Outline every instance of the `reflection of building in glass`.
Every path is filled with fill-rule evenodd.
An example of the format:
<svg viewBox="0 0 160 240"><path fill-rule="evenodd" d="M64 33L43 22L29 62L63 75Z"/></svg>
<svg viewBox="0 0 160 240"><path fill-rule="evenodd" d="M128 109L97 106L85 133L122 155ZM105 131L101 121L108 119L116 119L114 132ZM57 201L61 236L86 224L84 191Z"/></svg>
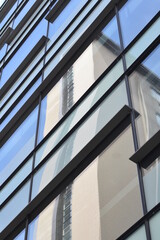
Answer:
<svg viewBox="0 0 160 240"><path fill-rule="evenodd" d="M160 4L155 0L151 4L149 0L107 1L85 1L52 1L48 0L32 1L19 0L15 1L6 0L1 6L0 22L1 26L0 53L0 130L0 165L1 203L0 223L1 239L34 240L80 240L151 239L156 240L159 222L160 198L159 186L160 126L160 67L159 54Z"/></svg>

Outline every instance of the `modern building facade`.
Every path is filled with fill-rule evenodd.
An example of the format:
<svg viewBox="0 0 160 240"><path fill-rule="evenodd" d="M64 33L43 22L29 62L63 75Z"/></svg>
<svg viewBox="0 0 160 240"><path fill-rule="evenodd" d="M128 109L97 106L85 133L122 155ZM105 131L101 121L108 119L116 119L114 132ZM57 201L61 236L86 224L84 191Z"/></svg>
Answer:
<svg viewBox="0 0 160 240"><path fill-rule="evenodd" d="M160 0L154 0L58 0L6 0L1 4L0 23L1 28L0 49L0 190L0 202L1 206L0 217L0 239L33 240L113 240L117 239L140 240L160 240L160 167L159 163L160 147Z"/></svg>

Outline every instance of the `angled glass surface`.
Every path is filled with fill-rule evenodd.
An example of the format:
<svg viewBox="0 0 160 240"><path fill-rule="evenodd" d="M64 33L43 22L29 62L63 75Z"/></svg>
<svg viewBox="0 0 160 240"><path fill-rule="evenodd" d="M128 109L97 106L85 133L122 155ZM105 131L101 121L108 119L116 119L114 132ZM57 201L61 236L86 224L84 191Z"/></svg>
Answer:
<svg viewBox="0 0 160 240"><path fill-rule="evenodd" d="M150 228L151 236L152 240L159 240L160 232L160 227L159 229L160 221L160 212L157 213L150 219L149 224L150 224Z"/></svg>
<svg viewBox="0 0 160 240"><path fill-rule="evenodd" d="M142 62L130 76L129 78L131 90L132 99L134 108L140 113L140 117L136 121L137 132L138 134L139 146L141 146L153 136L160 128L159 124L157 120L157 114L160 114L160 109L159 100L158 96L160 96L160 62L159 58L160 54L160 45L158 45L154 51Z"/></svg>
<svg viewBox="0 0 160 240"><path fill-rule="evenodd" d="M125 48L135 37L147 24L156 14L160 9L160 5L158 0L151 0L153 1L147 0L130 0L126 2L126 3L119 12L120 18L121 27L122 31L122 34L124 46Z"/></svg>
<svg viewBox="0 0 160 240"><path fill-rule="evenodd" d="M129 50L125 55L126 59L126 63L127 67L130 67L131 65L146 49L156 38L157 37L159 36L160 32L160 18L158 18L152 25L141 37Z"/></svg>
<svg viewBox="0 0 160 240"><path fill-rule="evenodd" d="M44 19L42 19L42 20L29 36L19 49L18 49L14 55L7 64L3 70L1 78L0 86L2 87L8 80L14 72L19 66L22 62L27 56L33 48L43 35L45 36L47 31L47 21ZM36 42L35 40L36 38Z"/></svg>
<svg viewBox="0 0 160 240"><path fill-rule="evenodd" d="M15 240L25 240L25 230L24 230L15 238L13 239Z"/></svg>
<svg viewBox="0 0 160 240"><path fill-rule="evenodd" d="M147 240L145 229L145 226L144 225L137 230L130 236L127 238L125 239L128 240Z"/></svg>
<svg viewBox="0 0 160 240"><path fill-rule="evenodd" d="M18 128L7 141L1 148L0 151L0 157L1 155L0 162L0 184L2 184L9 176L20 164L28 155L33 149L34 148L35 140L36 129L38 113L38 108L35 108L32 112Z"/></svg>
<svg viewBox="0 0 160 240"><path fill-rule="evenodd" d="M29 0L20 12L16 17L14 21L14 30L16 27L24 17L26 14L30 9L32 7L36 0Z"/></svg>
<svg viewBox="0 0 160 240"><path fill-rule="evenodd" d="M5 126L6 128L6 126L9 122L20 109L26 102L38 87L39 85L40 87L41 81L42 83L41 76L33 85L28 91L17 104L13 109L4 120L1 125L0 128L1 132Z"/></svg>
<svg viewBox="0 0 160 240"><path fill-rule="evenodd" d="M110 95L106 97L106 98L87 119L84 123L81 124L63 144L42 166L35 174L33 182L32 195L32 199L59 173L93 138L121 109L123 106L128 104L127 96L126 91L125 82L123 81ZM43 158L43 154L45 154L45 149L41 154L41 158ZM71 123L68 123L68 127L65 123L65 127L69 128ZM36 159L36 165L38 161L42 159ZM112 112L110 107L110 106L112 106ZM89 134L83 134L87 132ZM110 111L107 110L110 109ZM65 158L64 156L65 153Z"/></svg>
<svg viewBox="0 0 160 240"><path fill-rule="evenodd" d="M36 153L36 157L35 164L38 165L42 161L58 142L63 139L63 138L76 124L89 110L104 94L116 81L120 77L123 72L122 60L120 60L106 75L100 82L93 90L84 100L68 117L62 124L40 148ZM40 118L39 137L38 136L39 141L44 137L53 126L56 117L57 115L57 120L60 113L59 104L60 100L57 100L58 93L62 103L62 93L60 92L61 88L60 85L62 81L56 85L42 102L42 105ZM81 88L79 84L81 79L77 78L77 90L74 96L75 102L82 94L87 89L82 88L83 82L82 83ZM54 105L53 106L52 98L54 95ZM89 75L85 80L90 79ZM66 78L62 79L62 80L66 81ZM85 59L81 58L82 62ZM83 87L87 87L85 83L84 86ZM66 100L64 97L64 103ZM88 67L86 67L87 72ZM80 74L77 72L78 76ZM84 78L80 75L82 79ZM93 82L90 83L89 85Z"/></svg>
<svg viewBox="0 0 160 240"><path fill-rule="evenodd" d="M131 126L129 127L100 154L96 158L75 180L62 191L58 197L51 202L38 216L34 221L29 224L28 235L28 240L34 239L39 240L47 235L47 239L50 240L58 236L63 239L74 239L78 240L85 239L89 240L98 239L106 240L107 239L116 239L137 221L141 218L143 214L142 211L141 200L138 181L136 165L128 160L134 150ZM128 238L140 240L138 237L143 236L144 230L143 228L140 233L136 233L134 238ZM45 170L42 175L41 182L45 181ZM64 159L69 153L69 151L64 151ZM72 144L70 141L70 147Z"/></svg>
<svg viewBox="0 0 160 240"><path fill-rule="evenodd" d="M0 204L2 204L7 198L18 186L28 175L32 170L33 158L33 157L29 159L25 165L24 163L24 166L18 171L14 177L12 177L10 181L2 188L0 195Z"/></svg>
<svg viewBox="0 0 160 240"><path fill-rule="evenodd" d="M43 56L44 52L44 47L35 57L27 67L18 78L8 90L7 92L2 99L0 103L1 108L13 93L15 94L12 97L4 107L2 109L1 115L4 111L4 114L7 110L14 102L18 97L32 81L36 76L42 68L43 66L43 58L37 66L37 64L41 57ZM20 83L24 82L23 83L23 84ZM16 91L16 92L13 91L17 90ZM20 87L18 86L21 85ZM25 83L24 81L25 79Z"/></svg>
<svg viewBox="0 0 160 240"><path fill-rule="evenodd" d="M0 221L0 231L1 231L17 216L24 208L28 203L29 197L30 181L28 181L14 196L1 210L0 215L1 219L3 219L3 221Z"/></svg>
<svg viewBox="0 0 160 240"><path fill-rule="evenodd" d="M89 11L93 8L97 1L93 0L95 1L91 1L81 14L79 15L75 21L71 26L65 33L65 38L72 33L72 32L80 22L81 22L81 25L74 34L72 34L70 38L67 42L63 47L56 55L51 62L47 65L45 70L44 73L44 77L46 78L49 74L59 62L66 54L69 50L75 43L79 38L85 31L96 18L101 12L108 4L109 1L105 1L99 2L99 5L94 9L83 23L81 21L82 21ZM46 57L46 61L48 61L56 52L64 41L64 37L62 43L61 40L57 42L47 55Z"/></svg>
<svg viewBox="0 0 160 240"><path fill-rule="evenodd" d="M6 15L0 24L1 29L8 20L14 12L15 11L18 4L18 1L16 1L12 7Z"/></svg>
<svg viewBox="0 0 160 240"><path fill-rule="evenodd" d="M54 22L49 24L49 31L48 36L51 40L53 43L62 32L69 24L71 21L85 4L88 1L86 0L81 0L78 4L76 0L71 0L60 14L54 21Z"/></svg>
<svg viewBox="0 0 160 240"><path fill-rule="evenodd" d="M143 179L145 192L147 207L148 211L150 210L160 202L160 157L158 157L148 168L147 170L143 169Z"/></svg>

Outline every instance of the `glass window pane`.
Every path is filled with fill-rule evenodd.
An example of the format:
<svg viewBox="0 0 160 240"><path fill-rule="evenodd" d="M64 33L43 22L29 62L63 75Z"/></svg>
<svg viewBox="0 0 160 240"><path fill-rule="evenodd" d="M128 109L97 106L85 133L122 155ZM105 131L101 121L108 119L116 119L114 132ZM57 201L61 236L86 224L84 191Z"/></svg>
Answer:
<svg viewBox="0 0 160 240"><path fill-rule="evenodd" d="M28 181L13 197L1 210L1 219L3 219L3 221L0 221L0 231L1 231L17 216L24 208L28 203L29 197L29 195L30 181Z"/></svg>
<svg viewBox="0 0 160 240"><path fill-rule="evenodd" d="M14 116L26 102L38 87L41 83L41 76L33 85L23 97L17 104L13 109L3 121L0 127L1 130L5 127ZM3 114L3 111L2 112Z"/></svg>
<svg viewBox="0 0 160 240"><path fill-rule="evenodd" d="M158 94L160 97L160 63L159 59L160 53L160 46L158 46L147 58L146 60L142 62L136 70L131 74L130 79L131 92L132 96L133 104L134 108L140 113L140 116L136 122L137 126L139 142L140 147L141 146L153 136L160 128L160 127L157 120L157 114L160 114L160 110Z"/></svg>
<svg viewBox="0 0 160 240"><path fill-rule="evenodd" d="M38 113L38 108L36 108L26 119L12 135L2 147L1 146L0 153L1 156L0 161L0 172L1 170L0 177L0 184L2 184L8 177L19 165L27 156L32 151L34 147L35 142L36 128Z"/></svg>
<svg viewBox="0 0 160 240"><path fill-rule="evenodd" d="M102 129L121 109L125 105L128 103L125 84L123 81L96 109L87 119L84 123L79 126L73 133L63 144L49 159L40 169L34 176L32 192L32 198L34 198L53 178L73 159ZM47 149L44 149L44 153L42 151L40 157L43 158L43 153L45 156ZM112 106L112 111L108 111L109 107ZM36 159L36 161L40 161L42 159ZM89 134L83 134L87 132Z"/></svg>
<svg viewBox="0 0 160 240"><path fill-rule="evenodd" d="M153 216L150 220L150 222L149 220L150 226L151 236L152 240L159 240L160 232L160 226L159 228L160 224L160 214L159 212Z"/></svg>
<svg viewBox="0 0 160 240"><path fill-rule="evenodd" d="M156 14L160 9L160 7L159 0L152 0L154 1L146 0L129 0L123 7L120 11L119 14L120 14L120 18L122 33L124 45L126 47L135 37L147 24Z"/></svg>
<svg viewBox="0 0 160 240"><path fill-rule="evenodd" d="M144 170L143 168L143 177L145 193L147 205L148 212L150 210L156 205L160 202L160 185L159 187L160 181L160 157L159 157L149 166L147 170Z"/></svg>
<svg viewBox="0 0 160 240"><path fill-rule="evenodd" d="M1 80L1 87L5 84L14 72L15 71L30 52L43 35L46 35L47 27L47 21L44 19L42 19L42 20L37 26L34 30L29 36L23 44L16 52L9 62L7 64L3 70ZM35 40L36 38L36 42Z"/></svg>
<svg viewBox="0 0 160 240"><path fill-rule="evenodd" d="M98 33L96 38L81 55L75 62L68 70L56 85L44 99L42 102L41 110L40 123L39 134L38 141L42 140L58 121L61 117L65 115L66 113L77 101L87 90L99 77L106 69L116 58L120 50L118 42L119 42L117 26L116 22L114 17L99 34ZM111 82L111 78L113 78L112 83L122 74L123 68L120 60L115 67L110 72L107 77L107 81L105 89L107 89L107 85Z"/></svg>
<svg viewBox="0 0 160 240"><path fill-rule="evenodd" d="M152 25L141 37L129 50L125 55L126 59L126 63L127 67L130 67L131 65L146 49L156 38L160 33L160 18L158 18Z"/></svg>
<svg viewBox="0 0 160 240"><path fill-rule="evenodd" d="M132 139L132 131L130 127L116 139L116 140L97 157L69 186L65 188L57 198L43 211L39 215L29 226L29 236L28 240L34 239L39 240L48 237L47 239L50 240L58 236L62 239L73 239L80 240L85 239L89 240L110 239L114 240L135 223L138 219L142 217L142 211L136 165L128 160L134 150ZM43 177L45 177L43 171Z"/></svg>
<svg viewBox="0 0 160 240"><path fill-rule="evenodd" d="M89 110L105 93L121 75L123 73L123 69L122 60L120 60L106 75L99 83L83 101L67 118L60 126L48 139L40 148L37 152L36 155L36 165L40 163L39 162L43 160L43 159L55 146L78 122ZM39 137L39 141L44 137L53 126L53 124L58 118L60 111L57 107L59 103L57 99L57 90L61 89L58 82L58 86L55 88L48 94L47 99L45 97L43 101L42 100L42 105L40 118ZM79 95L79 89L81 89L77 87L77 91L75 91L76 95L77 99ZM66 82L66 78L62 79ZM56 101L52 101L52 97L54 100ZM50 120L54 118L54 121ZM64 103L66 102L64 98ZM56 100L55 98L56 95Z"/></svg>
<svg viewBox="0 0 160 240"><path fill-rule="evenodd" d="M16 174L2 189L0 195L0 203L1 205L3 201L15 190L18 186L28 175L31 171L32 170L32 166L33 158L32 158L27 161L27 162Z"/></svg>
<svg viewBox="0 0 160 240"><path fill-rule="evenodd" d="M125 239L128 240L147 240L146 236L145 227L143 226L141 227L130 236L127 238Z"/></svg>
<svg viewBox="0 0 160 240"><path fill-rule="evenodd" d="M15 240L24 240L25 238L25 230L24 230L15 238L13 239Z"/></svg>

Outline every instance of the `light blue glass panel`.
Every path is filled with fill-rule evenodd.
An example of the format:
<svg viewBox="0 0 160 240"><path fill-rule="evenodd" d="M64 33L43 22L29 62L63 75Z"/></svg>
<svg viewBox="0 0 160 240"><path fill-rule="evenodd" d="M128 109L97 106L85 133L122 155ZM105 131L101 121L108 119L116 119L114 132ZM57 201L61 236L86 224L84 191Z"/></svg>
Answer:
<svg viewBox="0 0 160 240"><path fill-rule="evenodd" d="M1 131L8 123L19 110L26 102L38 87L41 83L41 76L33 85L19 102L13 109L6 118L5 118L0 127Z"/></svg>
<svg viewBox="0 0 160 240"><path fill-rule="evenodd" d="M53 69L66 54L69 50L75 43L84 32L90 25L101 12L104 8L108 5L109 1L101 1L103 2L99 2L99 4L88 17L71 37L68 41L55 57L48 65L45 70L44 73L44 78L46 78ZM94 0L90 2L90 3L84 10L82 13L76 20L72 25L65 34L69 35L68 34L68 31L71 33L79 23L87 14L92 7L94 6L97 1ZM56 51L61 45L64 41L64 39L61 43L61 39L60 42L59 40L51 51L50 51L46 57L46 61L48 61L53 55ZM64 34L63 38L64 36L66 37Z"/></svg>
<svg viewBox="0 0 160 240"><path fill-rule="evenodd" d="M156 38L160 33L160 18L158 18L153 24L142 36L129 50L126 54L126 62L128 68L143 52Z"/></svg>
<svg viewBox="0 0 160 240"><path fill-rule="evenodd" d="M160 128L159 124L157 120L157 114L160 114L159 98L160 94L160 63L159 59L160 53L160 45L158 45L153 51L135 70L130 76L130 83L133 106L140 113L140 117L136 121L137 132L138 134L139 146L141 146L158 132Z"/></svg>
<svg viewBox="0 0 160 240"><path fill-rule="evenodd" d="M147 240L146 236L145 227L146 226L143 226L141 227L130 236L127 238L125 239L128 240Z"/></svg>
<svg viewBox="0 0 160 240"><path fill-rule="evenodd" d="M3 219L3 221L0 221L0 231L1 231L18 215L25 207L28 203L29 197L30 181L28 181L13 197L1 210L0 215L1 219Z"/></svg>
<svg viewBox="0 0 160 240"><path fill-rule="evenodd" d="M160 234L160 214L159 212L151 218L149 222L150 224L151 239L154 240L159 240Z"/></svg>
<svg viewBox="0 0 160 240"><path fill-rule="evenodd" d="M150 210L156 205L160 202L160 166L159 159L156 159L152 165L147 169L149 170L144 170L144 174L143 178L144 184L145 193L147 206L148 211Z"/></svg>
<svg viewBox="0 0 160 240"><path fill-rule="evenodd" d="M24 230L15 238L13 239L15 240L24 240L25 238L25 230Z"/></svg>
<svg viewBox="0 0 160 240"><path fill-rule="evenodd" d="M119 13L120 15L120 19L122 31L122 33L124 45L126 47L134 38L147 24L156 14L160 9L160 7L159 0L152 0L154 1L146 0L129 0L123 7L120 11Z"/></svg>
<svg viewBox="0 0 160 240"><path fill-rule="evenodd" d="M14 21L14 28L16 28L16 27L26 14L30 9L35 2L35 0L29 0L22 10L20 12L16 17Z"/></svg>
<svg viewBox="0 0 160 240"><path fill-rule="evenodd" d="M4 110L2 111L6 111L11 104L15 101L20 94L31 82L36 76L39 72L43 66L43 58L41 62L35 68L35 66L42 56L43 56L44 52L44 48L39 52L41 53L37 54L33 60L27 68L23 72L14 83L7 92L2 99L0 103L1 108L3 105L7 100L13 93L26 77L27 77L26 81L22 84L20 88L15 92L13 96L10 100L6 105ZM34 67L34 71L33 69Z"/></svg>
<svg viewBox="0 0 160 240"><path fill-rule="evenodd" d="M34 110L19 127L1 148L0 151L0 157L1 155L0 162L0 184L2 184L8 177L19 165L29 154L32 149L34 148L36 131L37 120L38 112L38 108L35 108Z"/></svg>
<svg viewBox="0 0 160 240"><path fill-rule="evenodd" d="M128 104L127 96L126 91L125 82L123 81L100 105L87 119L63 144L48 160L40 169L34 176L33 184L32 199L60 172L93 138L115 115L123 106ZM112 110L111 107L109 107L112 106Z"/></svg>
<svg viewBox="0 0 160 240"><path fill-rule="evenodd" d="M1 205L3 201L15 190L18 186L28 175L31 172L32 168L32 164L33 158L29 159L25 165L18 171L14 177L10 179L10 180L5 187L2 188L0 195L0 203Z"/></svg>
<svg viewBox="0 0 160 240"><path fill-rule="evenodd" d="M29 36L20 48L19 48L11 59L5 67L2 74L1 81L1 87L4 85L14 72L18 67L22 61L23 61L33 48L43 35L46 35L47 27L47 21L44 19L41 20L41 21L31 34Z"/></svg>
<svg viewBox="0 0 160 240"><path fill-rule="evenodd" d="M49 38L52 38L54 35L54 39L53 37L52 41L55 41L60 34L67 26L80 10L84 5L87 1L88 0L81 0L78 4L76 0L71 0L60 14L54 21L53 23L50 23L49 28Z"/></svg>
<svg viewBox="0 0 160 240"><path fill-rule="evenodd" d="M53 148L76 124L89 110L104 94L123 73L123 69L122 60L120 60L108 73L86 98L68 117L65 121L51 136L42 146L38 151L37 150L35 164L38 165L47 155ZM41 123L39 131L39 135L43 136L41 132L45 131L44 130L43 123ZM44 116L41 116L41 121L44 121ZM43 111L42 113L41 111L41 115L44 115Z"/></svg>

